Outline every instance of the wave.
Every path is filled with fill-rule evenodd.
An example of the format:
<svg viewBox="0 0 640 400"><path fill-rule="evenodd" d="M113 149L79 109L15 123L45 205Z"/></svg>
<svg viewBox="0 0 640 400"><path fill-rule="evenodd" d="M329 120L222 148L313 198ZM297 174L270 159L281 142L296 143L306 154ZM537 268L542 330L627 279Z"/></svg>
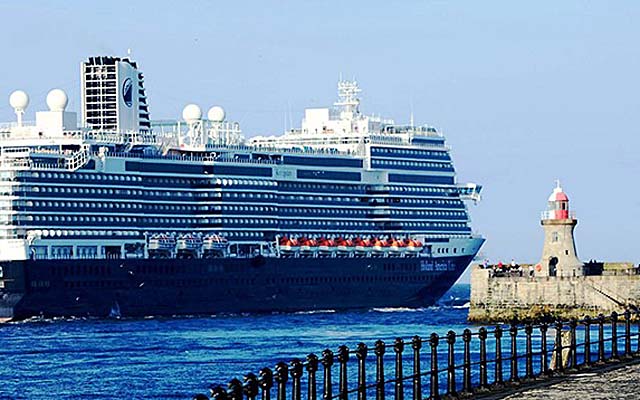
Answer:
<svg viewBox="0 0 640 400"><path fill-rule="evenodd" d="M374 308L369 311L374 312L389 313L396 312L423 312L429 309L427 308L418 308L398 307L386 307L382 308Z"/></svg>
<svg viewBox="0 0 640 400"><path fill-rule="evenodd" d="M295 315L304 315L319 314L336 313L337 311L333 309L325 309L323 310L316 310L300 311L292 313Z"/></svg>

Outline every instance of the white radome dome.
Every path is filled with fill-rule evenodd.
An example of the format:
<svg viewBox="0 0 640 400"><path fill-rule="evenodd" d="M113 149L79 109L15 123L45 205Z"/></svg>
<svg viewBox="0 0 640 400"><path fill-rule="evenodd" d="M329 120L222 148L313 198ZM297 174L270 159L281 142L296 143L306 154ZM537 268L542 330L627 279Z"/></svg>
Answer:
<svg viewBox="0 0 640 400"><path fill-rule="evenodd" d="M215 122L223 122L226 116L225 112L223 108L219 106L214 106L209 109L209 110L207 114L208 120Z"/></svg>
<svg viewBox="0 0 640 400"><path fill-rule="evenodd" d="M48 94L46 100L48 106L51 111L64 111L68 103L68 98L65 92L61 89L52 89Z"/></svg>
<svg viewBox="0 0 640 400"><path fill-rule="evenodd" d="M9 98L9 102L12 108L18 111L24 111L27 107L29 103L29 97L26 92L21 90L17 90L12 92Z"/></svg>
<svg viewBox="0 0 640 400"><path fill-rule="evenodd" d="M183 119L188 122L194 122L201 119L202 117L202 113L201 109L198 105L194 104L188 104L188 105L184 107L182 114Z"/></svg>

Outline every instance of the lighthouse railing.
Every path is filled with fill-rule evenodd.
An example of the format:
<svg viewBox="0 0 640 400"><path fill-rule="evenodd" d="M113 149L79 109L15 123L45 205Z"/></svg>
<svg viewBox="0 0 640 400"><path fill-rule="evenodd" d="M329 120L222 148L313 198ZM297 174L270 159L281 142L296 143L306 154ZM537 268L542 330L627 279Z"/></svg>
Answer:
<svg viewBox="0 0 640 400"><path fill-rule="evenodd" d="M562 210L549 210L541 212L541 220L560 219L577 219L575 211L567 211L569 212ZM556 216L560 214L564 211L568 217L564 218L560 218Z"/></svg>

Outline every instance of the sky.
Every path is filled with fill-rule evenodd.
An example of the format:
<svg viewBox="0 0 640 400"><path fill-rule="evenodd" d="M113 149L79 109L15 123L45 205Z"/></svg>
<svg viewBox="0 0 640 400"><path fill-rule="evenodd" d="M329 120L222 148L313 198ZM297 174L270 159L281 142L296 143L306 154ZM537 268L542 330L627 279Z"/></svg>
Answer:
<svg viewBox="0 0 640 400"><path fill-rule="evenodd" d="M31 103L25 119L34 119L35 111L44 109L46 92L59 86L69 94L71 110L79 111L80 62L90 55L126 55L128 48L144 73L152 119L178 118L184 105L194 102L206 110L213 105L223 105L229 119L239 121L246 135L281 133L285 127L298 126L305 107L329 106L335 99L338 76L355 77L363 88L361 110L408 122L412 109L416 122L440 127L451 146L459 181L483 184L483 201L470 207L473 229L488 239L482 251L490 260L537 262L541 256L543 233L539 220L556 180L560 179L579 221L576 231L577 253L582 260L640 261L640 187L638 183L640 138L640 1L537 1L529 3L508 1L290 1L115 1L101 2L1 1L0 50L0 121L15 120L7 96L18 88L29 92Z"/></svg>

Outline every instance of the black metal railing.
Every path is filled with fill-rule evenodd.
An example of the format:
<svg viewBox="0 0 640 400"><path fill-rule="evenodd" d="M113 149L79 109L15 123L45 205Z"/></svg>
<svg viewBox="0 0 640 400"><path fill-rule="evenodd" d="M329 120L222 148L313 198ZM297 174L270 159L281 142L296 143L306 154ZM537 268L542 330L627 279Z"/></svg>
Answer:
<svg viewBox="0 0 640 400"><path fill-rule="evenodd" d="M462 397L538 380L572 371L640 356L640 313L627 310L620 316L615 312L606 317L601 314L594 318L575 319L523 324L499 325L489 329L483 327L474 333L469 329L460 334L450 331L442 337L433 332L427 339L417 336L407 340L396 338L391 345L379 340L374 344L372 353L366 344L360 342L354 351L342 345L334 352L326 348L319 357L310 353L305 360L295 359L288 363L280 362L273 368L262 368L257 375L249 372L243 380L233 379L226 385L213 385L208 396L199 393L194 399L203 400L208 399L227 400L258 399L269 400L275 395L276 400L331 399L367 398L403 400L408 397L416 400L426 398L433 399ZM428 368L422 365L429 359ZM620 335L619 325L624 325Z"/></svg>

